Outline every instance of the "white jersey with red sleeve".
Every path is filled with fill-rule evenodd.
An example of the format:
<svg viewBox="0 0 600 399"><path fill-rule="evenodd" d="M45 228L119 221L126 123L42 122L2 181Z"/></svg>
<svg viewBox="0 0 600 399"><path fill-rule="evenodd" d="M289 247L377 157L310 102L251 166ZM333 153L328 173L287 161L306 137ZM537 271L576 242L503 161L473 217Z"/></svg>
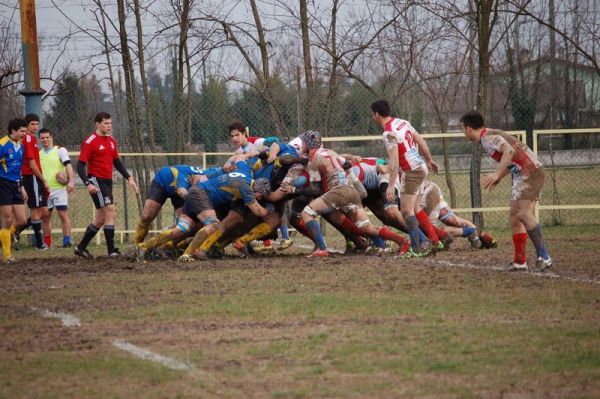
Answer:
<svg viewBox="0 0 600 399"><path fill-rule="evenodd" d="M484 128L481 133L480 141L484 150L495 160L499 163L503 155L502 148L505 143L514 148L514 154L511 160L511 170L513 174L521 173L525 176L543 165L538 158L529 147L515 137L507 134L500 130Z"/></svg>
<svg viewBox="0 0 600 399"><path fill-rule="evenodd" d="M421 157L415 144L413 136L416 131L408 121L397 118L392 118L385 126L383 134L383 140L387 150L391 149L395 146L398 146L399 166L402 171L409 171L418 169L424 162L423 158Z"/></svg>

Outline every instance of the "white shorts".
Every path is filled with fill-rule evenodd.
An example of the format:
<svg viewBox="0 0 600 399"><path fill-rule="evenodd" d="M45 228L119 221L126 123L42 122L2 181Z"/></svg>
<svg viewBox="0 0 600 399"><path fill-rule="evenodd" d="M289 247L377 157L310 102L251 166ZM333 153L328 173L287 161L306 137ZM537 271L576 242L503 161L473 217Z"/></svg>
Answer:
<svg viewBox="0 0 600 399"><path fill-rule="evenodd" d="M51 189L50 195L48 199L48 209L52 209L56 207L61 207L57 210L65 210L68 204L68 194L66 188L61 188L59 189Z"/></svg>

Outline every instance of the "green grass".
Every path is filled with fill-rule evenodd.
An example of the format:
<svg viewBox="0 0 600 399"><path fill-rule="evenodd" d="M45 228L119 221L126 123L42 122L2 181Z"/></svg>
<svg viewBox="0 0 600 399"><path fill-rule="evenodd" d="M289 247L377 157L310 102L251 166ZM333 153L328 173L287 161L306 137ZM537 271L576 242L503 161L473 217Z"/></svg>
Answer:
<svg viewBox="0 0 600 399"><path fill-rule="evenodd" d="M599 397L600 391L600 284L493 271L435 267L434 263L398 261L392 258L340 257L311 263L302 257L278 257L253 260L226 260L183 267L176 264L137 264L126 270L117 263L101 272L94 272L92 263L68 264L55 273L49 264L0 271L0 283L3 299L0 310L0 397L137 397L264 397L280 398L369 397ZM545 233L559 266L558 273L570 278L597 279L592 259L584 269L578 262L568 262L584 253L600 253L600 227L591 225L546 228ZM179 372L136 358L111 346L113 339L125 339L137 345L193 364L197 371ZM58 320L40 318L30 307L72 312L82 319L81 328L63 328ZM511 253L508 232L495 229L502 247L486 253L492 265ZM459 249L438 255L437 259L470 262L473 254Z"/></svg>

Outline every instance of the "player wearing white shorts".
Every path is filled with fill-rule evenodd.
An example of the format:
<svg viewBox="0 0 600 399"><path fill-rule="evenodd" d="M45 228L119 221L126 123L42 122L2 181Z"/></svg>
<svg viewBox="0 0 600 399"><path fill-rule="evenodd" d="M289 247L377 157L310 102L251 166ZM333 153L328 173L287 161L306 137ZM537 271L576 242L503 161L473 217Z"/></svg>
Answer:
<svg viewBox="0 0 600 399"><path fill-rule="evenodd" d="M64 147L55 146L53 142L53 137L50 130L44 128L39 131L39 136L42 146L39 152L44 178L48 183L50 190L50 194L47 201L49 213L43 220L42 225L43 236L45 244L49 247L52 245L51 224L52 209L56 208L62 225L63 239L62 248L71 247L71 233L72 225L68 213L68 194L74 191L74 173L70 158L67 151Z"/></svg>

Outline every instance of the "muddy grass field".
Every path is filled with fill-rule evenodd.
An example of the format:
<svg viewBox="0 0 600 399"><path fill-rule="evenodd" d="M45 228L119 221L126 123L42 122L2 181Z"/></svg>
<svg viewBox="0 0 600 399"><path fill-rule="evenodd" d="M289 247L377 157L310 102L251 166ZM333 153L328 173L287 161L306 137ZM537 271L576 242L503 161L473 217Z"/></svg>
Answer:
<svg viewBox="0 0 600 399"><path fill-rule="evenodd" d="M279 256L205 261L182 265L172 261L134 263L121 259L98 258L93 261L78 260L66 250L16 253L21 262L0 268L0 398L91 398L240 397L295 398L331 397L530 398L600 397L600 226L548 228L545 235L556 267L549 273L512 273L501 270L513 256L509 232L498 232L499 249L470 251L467 242L456 241L451 250L426 259L398 260L390 256L375 257L338 255L328 259L305 259L308 249L296 247ZM529 243L530 265L534 264L533 251Z"/></svg>

